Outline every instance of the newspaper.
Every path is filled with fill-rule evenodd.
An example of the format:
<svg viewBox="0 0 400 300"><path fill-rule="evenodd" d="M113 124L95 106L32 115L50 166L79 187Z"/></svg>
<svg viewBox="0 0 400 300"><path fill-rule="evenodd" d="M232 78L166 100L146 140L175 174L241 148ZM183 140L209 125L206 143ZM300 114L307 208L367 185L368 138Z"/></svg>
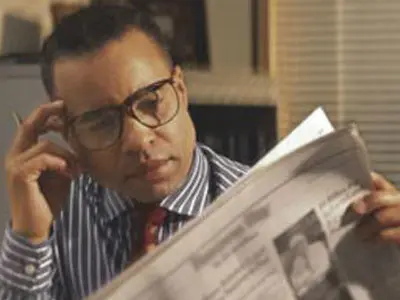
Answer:
<svg viewBox="0 0 400 300"><path fill-rule="evenodd" d="M205 213L188 224L172 238L129 268L104 288L89 299L180 300L237 300L241 299L258 300L264 299L339 300L353 299L360 300L397 300L400 290L397 283L400 279L399 250L395 247L367 243L354 236L353 230L357 220L349 207L352 202L368 194L372 185L366 149L355 126L346 129L329 133L301 147L282 157L279 150L276 158L258 166L220 197Z"/></svg>
<svg viewBox="0 0 400 300"><path fill-rule="evenodd" d="M318 107L299 125L287 136L282 140L252 168L252 170L264 167L278 160L282 157L311 142L314 140L334 131L334 127L329 120L322 107Z"/></svg>

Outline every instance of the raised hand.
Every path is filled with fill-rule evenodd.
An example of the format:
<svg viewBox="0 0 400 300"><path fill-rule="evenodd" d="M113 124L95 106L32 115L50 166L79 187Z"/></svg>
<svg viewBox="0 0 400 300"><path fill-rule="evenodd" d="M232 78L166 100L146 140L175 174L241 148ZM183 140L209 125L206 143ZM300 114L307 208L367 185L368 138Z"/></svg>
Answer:
<svg viewBox="0 0 400 300"><path fill-rule="evenodd" d="M33 243L40 243L48 238L50 226L55 215L58 214L64 202L67 198L72 177L78 173L80 169L76 155L70 151L48 140L39 140L40 136L49 131L56 131L60 133L65 129L63 122L64 105L62 101L55 101L42 105L33 111L29 117L20 125L5 160L5 165L7 181L7 187L10 203L12 218L12 229L17 233L26 237Z"/></svg>

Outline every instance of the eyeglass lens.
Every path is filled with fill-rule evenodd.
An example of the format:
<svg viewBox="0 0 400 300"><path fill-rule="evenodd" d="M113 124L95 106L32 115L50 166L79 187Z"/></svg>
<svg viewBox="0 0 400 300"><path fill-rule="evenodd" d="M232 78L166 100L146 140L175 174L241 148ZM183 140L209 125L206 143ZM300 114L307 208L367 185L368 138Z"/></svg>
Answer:
<svg viewBox="0 0 400 300"><path fill-rule="evenodd" d="M94 150L99 149L103 149L112 145L120 138L123 128L123 120L126 115L126 105L121 106L109 107L86 113L76 119L73 124L74 135L82 145L88 149ZM178 98L175 90L171 84L164 84L156 90L143 90L136 94L128 110L129 114L142 124L151 128L155 128L164 125L174 118L179 108Z"/></svg>

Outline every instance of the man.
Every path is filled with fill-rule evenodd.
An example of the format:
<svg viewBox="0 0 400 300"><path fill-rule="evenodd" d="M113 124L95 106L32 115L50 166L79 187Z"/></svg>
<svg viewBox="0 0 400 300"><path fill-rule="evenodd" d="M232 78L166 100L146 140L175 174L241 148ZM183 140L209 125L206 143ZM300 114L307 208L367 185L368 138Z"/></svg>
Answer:
<svg viewBox="0 0 400 300"><path fill-rule="evenodd" d="M3 244L0 274L3 298L18 299L34 298L79 299L92 293L114 277L150 248L168 238L188 221L199 214L223 191L245 172L246 167L216 154L208 148L196 145L194 128L188 112L188 98L182 70L173 64L157 27L147 18L138 12L127 8L111 6L106 8L94 7L85 9L62 22L44 44L42 70L43 80L51 101L38 108L22 122L6 161L8 191L11 202L12 222L7 230ZM68 150L47 141L38 141L38 136L50 130L56 130L62 134L73 150Z"/></svg>
<svg viewBox="0 0 400 300"><path fill-rule="evenodd" d="M0 258L1 299L80 299L96 291L122 271L141 255L168 238L190 220L198 215L220 194L244 174L247 168L215 153L209 148L195 144L195 131L188 112L188 98L182 70L172 62L158 29L149 19L132 9L110 6L86 8L63 20L44 44L42 70L43 82L52 101L41 106L23 121L6 158L7 186L11 205L12 221L6 231ZM39 136L51 130L60 132L73 150L64 149L48 141L38 140Z"/></svg>

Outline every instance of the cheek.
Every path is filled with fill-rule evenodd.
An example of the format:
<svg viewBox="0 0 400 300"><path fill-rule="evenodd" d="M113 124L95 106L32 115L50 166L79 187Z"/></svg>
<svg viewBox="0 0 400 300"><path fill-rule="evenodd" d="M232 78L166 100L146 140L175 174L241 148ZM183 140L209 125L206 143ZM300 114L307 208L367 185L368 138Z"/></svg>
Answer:
<svg viewBox="0 0 400 300"><path fill-rule="evenodd" d="M112 151L97 151L89 153L85 152L81 152L79 156L82 158L82 162L86 171L98 181L103 184L114 185L114 181L116 180L115 172L118 172L118 156ZM110 172L111 169L114 172Z"/></svg>
<svg viewBox="0 0 400 300"><path fill-rule="evenodd" d="M194 146L195 140L195 133L192 121L188 113L186 113L181 115L176 121L170 124L163 130L164 136L164 140L166 140L171 148L173 149L175 153L179 153L181 157L183 154L184 156L187 152L191 152Z"/></svg>

